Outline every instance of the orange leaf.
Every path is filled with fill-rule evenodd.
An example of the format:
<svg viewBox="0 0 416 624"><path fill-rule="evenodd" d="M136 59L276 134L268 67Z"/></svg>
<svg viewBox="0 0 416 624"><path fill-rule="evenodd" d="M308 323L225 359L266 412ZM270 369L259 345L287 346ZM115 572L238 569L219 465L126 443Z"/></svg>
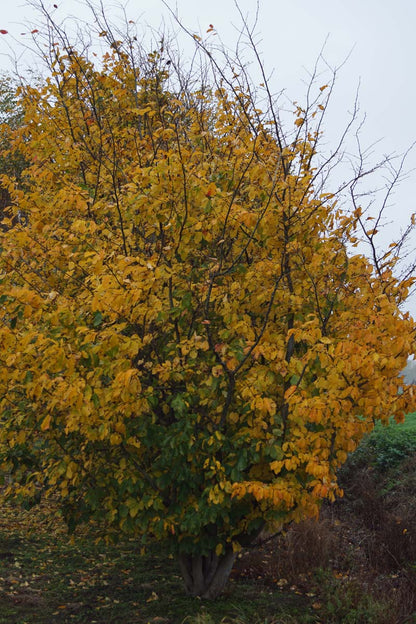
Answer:
<svg viewBox="0 0 416 624"><path fill-rule="evenodd" d="M205 196L209 198L213 197L217 192L217 188L215 184L214 183L210 183L206 191Z"/></svg>

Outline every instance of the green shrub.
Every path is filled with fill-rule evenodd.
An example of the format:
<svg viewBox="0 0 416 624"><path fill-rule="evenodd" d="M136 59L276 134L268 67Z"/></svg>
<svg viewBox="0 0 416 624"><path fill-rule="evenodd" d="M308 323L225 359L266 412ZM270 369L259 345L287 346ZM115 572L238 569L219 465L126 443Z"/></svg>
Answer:
<svg viewBox="0 0 416 624"><path fill-rule="evenodd" d="M359 447L349 457L346 463L340 472L341 479L350 473L350 471L366 467L375 469L377 473L384 473L394 469L405 460L410 458L416 454L416 421L412 413L411 423L400 425L393 424L387 427L379 426L363 440Z"/></svg>
<svg viewBox="0 0 416 624"><path fill-rule="evenodd" d="M386 601L375 598L368 590L368 589L356 580L342 581L333 578L330 572L326 571L322 571L320 580L322 589L321 596L323 600L322 608L320 614L326 624L391 624L395 621L392 618L391 605Z"/></svg>

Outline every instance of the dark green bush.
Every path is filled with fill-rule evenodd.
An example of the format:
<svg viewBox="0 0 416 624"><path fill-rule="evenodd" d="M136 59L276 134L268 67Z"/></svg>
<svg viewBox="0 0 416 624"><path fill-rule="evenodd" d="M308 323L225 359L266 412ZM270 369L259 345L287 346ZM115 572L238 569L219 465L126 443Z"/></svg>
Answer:
<svg viewBox="0 0 416 624"><path fill-rule="evenodd" d="M367 467L373 469L378 473L382 474L395 469L404 461L410 458L416 454L416 429L401 428L400 426L392 425L388 427L378 427L364 439L360 446L349 457L346 463L340 471L340 476L341 480L350 474L350 472Z"/></svg>

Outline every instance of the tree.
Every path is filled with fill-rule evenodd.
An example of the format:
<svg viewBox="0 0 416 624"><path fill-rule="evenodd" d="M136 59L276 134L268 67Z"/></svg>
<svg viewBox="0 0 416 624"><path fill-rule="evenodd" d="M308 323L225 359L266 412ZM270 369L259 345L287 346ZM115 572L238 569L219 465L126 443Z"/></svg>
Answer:
<svg viewBox="0 0 416 624"><path fill-rule="evenodd" d="M161 541L178 557L188 593L212 599L225 585L238 549L252 542L266 526L269 531L318 513L321 502L338 494L336 471L374 423L414 409L414 397L399 375L414 344L414 321L400 309L414 280L395 276L394 246L373 263L355 249L366 217L357 202L349 211L337 205L337 197L322 185L334 157L320 163L318 147L322 120L332 86L322 85L313 104L295 108L293 126L285 132L270 94L262 113L243 66L221 66L199 37L194 40L208 59L201 84L181 68L163 40L158 48L147 54L131 36L119 42L107 25L100 33L111 45L99 64L69 42L64 32L47 15L50 73L38 87L27 85L19 90L24 121L14 134L13 146L23 154L27 164L21 183L10 177L4 180L17 208L29 217L2 236L0 301L2 306L1 347L1 444L3 463L15 477L5 494L20 501L37 500L40 494L55 497L71 530L83 522L95 522L107 536L125 533L146 542ZM360 171L349 186L353 190L365 173Z"/></svg>
<svg viewBox="0 0 416 624"><path fill-rule="evenodd" d="M10 133L21 125L22 118L22 113L16 99L16 85L14 80L10 77L6 75L0 78L0 171L2 175L7 175L19 179L25 166L22 156L19 152L15 152L11 147L10 142ZM10 205L11 199L7 189L0 186L0 213L4 218Z"/></svg>

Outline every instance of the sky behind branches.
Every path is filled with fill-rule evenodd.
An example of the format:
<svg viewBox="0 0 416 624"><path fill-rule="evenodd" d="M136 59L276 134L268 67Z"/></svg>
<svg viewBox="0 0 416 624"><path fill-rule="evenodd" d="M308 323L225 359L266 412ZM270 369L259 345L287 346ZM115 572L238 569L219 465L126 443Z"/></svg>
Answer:
<svg viewBox="0 0 416 624"><path fill-rule="evenodd" d="M360 115L367 118L361 135L364 147L374 144L374 159L378 160L385 154L402 154L416 139L416 83L414 72L416 57L416 39L414 32L416 21L416 2L412 0L321 0L313 3L308 0L260 0L258 20L255 30L258 47L262 54L267 72L272 72L271 85L275 92L285 91L281 101L289 106L295 99L301 102L312 70L323 45L325 58L332 67L342 65L328 117L326 139L329 149L336 144L338 136L348 120L359 84ZM26 46L31 44L30 31L39 27L40 14L33 8L40 0L14 2L3 0L0 15L0 29L8 32L0 37L0 71L14 71L16 59L21 72L26 66L36 71L38 61ZM241 20L234 0L167 0L167 4L177 12L182 23L194 32L204 33L212 23L223 43L232 49L241 29ZM410 172L393 194L389 216L390 223L384 235L386 239L399 233L416 210L416 172ZM163 0L130 0L126 6L126 15L141 27L147 24L157 28L165 21L169 25L171 18ZM66 28L92 23L91 13L82 0L43 0L45 6L59 23L65 20ZM256 14L256 0L239 0L239 9L252 25ZM116 3L103 1L111 22L121 14ZM416 169L416 148L408 157L406 170ZM410 308L415 316L416 303L410 302Z"/></svg>

